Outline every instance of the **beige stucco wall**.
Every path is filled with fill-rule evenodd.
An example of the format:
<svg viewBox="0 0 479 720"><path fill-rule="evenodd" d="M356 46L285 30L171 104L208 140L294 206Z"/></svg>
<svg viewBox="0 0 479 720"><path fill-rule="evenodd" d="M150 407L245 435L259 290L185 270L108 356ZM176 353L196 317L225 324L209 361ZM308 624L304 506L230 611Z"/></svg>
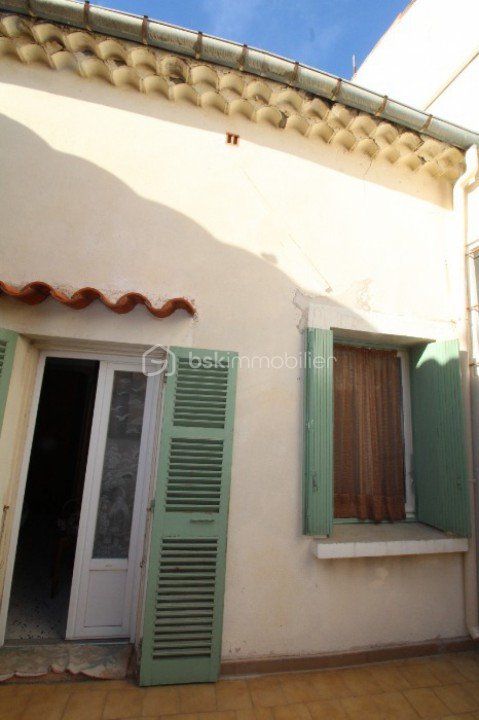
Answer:
<svg viewBox="0 0 479 720"><path fill-rule="evenodd" d="M117 316L96 303L78 314L49 301L33 309L2 297L0 301L0 324L30 335L145 344L158 343L237 350L243 357L299 355L310 302L310 323L335 325L339 316L355 330L424 338L462 336L463 282L459 235L450 209L451 193L447 184L295 135L187 104L183 105L36 66L26 67L13 60L2 60L0 89L1 277L17 285L39 278L69 291L91 284L112 295L136 289L156 301L181 294L193 299L199 314L195 320L179 313L160 322L139 308L127 316ZM243 369L239 372L230 514L223 644L225 658L315 653L465 635L462 556L456 555L394 559L319 561L312 556L312 541L300 534L301 407L302 383L298 369ZM225 130L241 134L239 147L225 145Z"/></svg>

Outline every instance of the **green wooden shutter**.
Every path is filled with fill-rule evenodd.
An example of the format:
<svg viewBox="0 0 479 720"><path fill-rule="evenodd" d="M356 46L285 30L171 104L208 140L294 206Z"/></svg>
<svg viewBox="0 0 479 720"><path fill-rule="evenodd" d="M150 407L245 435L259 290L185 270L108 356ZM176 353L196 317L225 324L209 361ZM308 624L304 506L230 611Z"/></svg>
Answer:
<svg viewBox="0 0 479 720"><path fill-rule="evenodd" d="M17 333L9 330L0 329L0 433L2 427L11 375L16 342L18 337Z"/></svg>
<svg viewBox="0 0 479 720"><path fill-rule="evenodd" d="M220 667L227 525L236 377L235 353L178 348L172 348L169 357L169 375L166 381L157 483L153 515L140 668L140 685L215 681Z"/></svg>
<svg viewBox="0 0 479 720"><path fill-rule="evenodd" d="M413 474L415 485L417 519L436 528L466 537L469 533L468 463L466 455L463 404L458 340L442 342L434 342L413 348L410 354L413 439Z"/></svg>
<svg viewBox="0 0 479 720"><path fill-rule="evenodd" d="M308 329L306 333L306 355L304 412L305 416L304 443L303 500L303 532L307 535L331 535L333 522L333 334L331 330Z"/></svg>

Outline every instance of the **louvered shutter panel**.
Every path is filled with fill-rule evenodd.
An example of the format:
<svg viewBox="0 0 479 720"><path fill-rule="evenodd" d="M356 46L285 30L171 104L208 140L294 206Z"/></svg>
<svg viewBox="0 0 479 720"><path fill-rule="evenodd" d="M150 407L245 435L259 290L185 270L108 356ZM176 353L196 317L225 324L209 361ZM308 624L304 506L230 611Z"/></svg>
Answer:
<svg viewBox="0 0 479 720"><path fill-rule="evenodd" d="M304 397L304 455L303 478L303 531L305 535L325 536L331 534L333 523L333 337L333 331L309 328L306 332L306 357Z"/></svg>
<svg viewBox="0 0 479 720"><path fill-rule="evenodd" d="M411 372L411 394L413 437L413 474L415 486L417 519L436 528L466 537L469 533L468 465L465 447L464 411L460 371L459 342L454 341L434 342L413 348L410 354Z"/></svg>
<svg viewBox="0 0 479 720"><path fill-rule="evenodd" d="M18 337L17 333L9 330L0 329L0 433L2 427L11 375L16 342Z"/></svg>
<svg viewBox="0 0 479 720"><path fill-rule="evenodd" d="M153 516L140 668L140 685L215 681L218 677L220 664L227 525L236 377L236 353L172 348L169 357L169 371L165 391L157 484Z"/></svg>

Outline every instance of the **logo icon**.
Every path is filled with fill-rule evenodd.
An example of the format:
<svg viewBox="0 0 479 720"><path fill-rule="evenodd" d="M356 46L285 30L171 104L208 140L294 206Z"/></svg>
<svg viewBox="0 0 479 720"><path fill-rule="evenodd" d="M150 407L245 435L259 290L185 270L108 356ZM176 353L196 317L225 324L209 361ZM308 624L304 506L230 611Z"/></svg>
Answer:
<svg viewBox="0 0 479 720"><path fill-rule="evenodd" d="M176 374L176 355L170 351L167 347L160 345L153 345L142 354L142 371L145 376L150 377L156 376L162 374L166 377Z"/></svg>

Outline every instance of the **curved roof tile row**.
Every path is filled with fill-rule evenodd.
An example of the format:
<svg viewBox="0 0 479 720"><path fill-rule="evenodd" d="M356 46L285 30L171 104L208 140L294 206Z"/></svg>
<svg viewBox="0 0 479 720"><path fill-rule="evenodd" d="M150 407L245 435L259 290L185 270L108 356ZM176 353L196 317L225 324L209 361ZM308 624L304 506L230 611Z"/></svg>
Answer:
<svg viewBox="0 0 479 720"><path fill-rule="evenodd" d="M144 93L156 93L170 100L189 100L193 105L215 108L228 115L238 113L255 122L266 122L279 129L292 129L313 140L337 146L348 152L359 152L372 159L381 158L390 163L454 182L464 170L464 153L457 148L435 139L342 104L318 97L301 90L243 72L176 55L170 52L23 16L3 14L0 18L0 55L13 55L24 63L41 62L56 70L68 69L86 78L92 77L101 78L116 86L131 86Z"/></svg>

